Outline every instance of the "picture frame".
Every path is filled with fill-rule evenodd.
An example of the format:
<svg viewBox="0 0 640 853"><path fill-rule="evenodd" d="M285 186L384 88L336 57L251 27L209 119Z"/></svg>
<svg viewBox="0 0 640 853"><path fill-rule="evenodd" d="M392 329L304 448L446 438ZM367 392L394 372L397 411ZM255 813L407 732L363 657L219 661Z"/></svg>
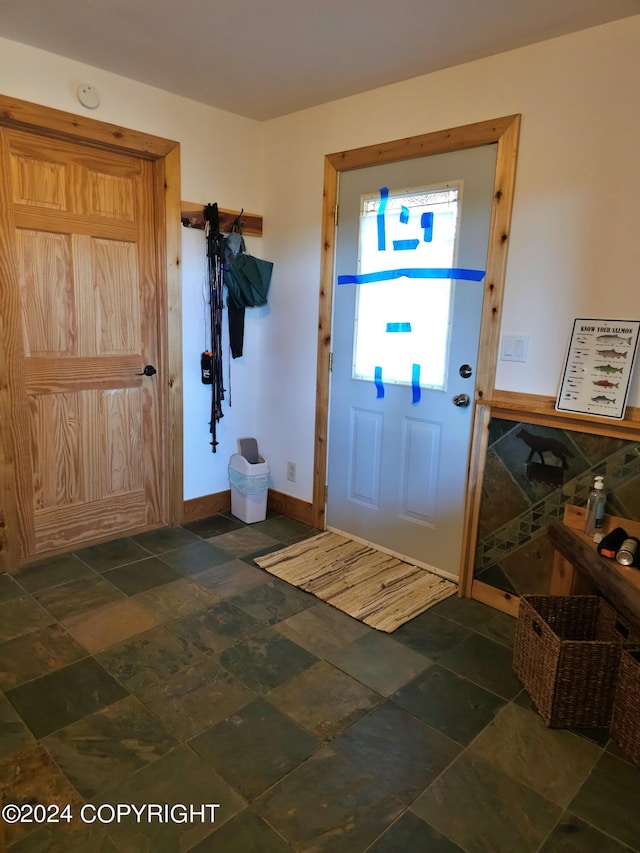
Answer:
<svg viewBox="0 0 640 853"><path fill-rule="evenodd" d="M640 329L640 321L581 318L576 318L574 322L555 408L559 411L623 420L636 356Z"/></svg>

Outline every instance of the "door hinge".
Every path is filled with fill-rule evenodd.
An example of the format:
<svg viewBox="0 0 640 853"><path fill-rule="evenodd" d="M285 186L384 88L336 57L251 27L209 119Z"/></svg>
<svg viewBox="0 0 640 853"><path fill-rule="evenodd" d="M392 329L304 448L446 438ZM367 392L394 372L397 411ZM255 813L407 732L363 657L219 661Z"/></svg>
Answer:
<svg viewBox="0 0 640 853"><path fill-rule="evenodd" d="M336 203L334 210L334 227L338 227L339 219L339 205Z"/></svg>
<svg viewBox="0 0 640 853"><path fill-rule="evenodd" d="M326 504L328 500L328 485L325 485L324 490L324 503Z"/></svg>
<svg viewBox="0 0 640 853"><path fill-rule="evenodd" d="M328 365L329 372L333 372L333 352L329 352L329 367Z"/></svg>

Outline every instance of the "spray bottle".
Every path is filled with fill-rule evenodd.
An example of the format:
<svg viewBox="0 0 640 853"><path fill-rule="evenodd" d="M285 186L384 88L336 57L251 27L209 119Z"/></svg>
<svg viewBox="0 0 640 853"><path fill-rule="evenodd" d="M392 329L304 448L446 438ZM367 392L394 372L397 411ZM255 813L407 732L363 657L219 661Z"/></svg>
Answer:
<svg viewBox="0 0 640 853"><path fill-rule="evenodd" d="M604 489L604 476L596 476L593 487L589 494L587 506L587 512L585 522L584 532L588 535L599 541L602 537L602 528L604 519L606 499L606 495Z"/></svg>

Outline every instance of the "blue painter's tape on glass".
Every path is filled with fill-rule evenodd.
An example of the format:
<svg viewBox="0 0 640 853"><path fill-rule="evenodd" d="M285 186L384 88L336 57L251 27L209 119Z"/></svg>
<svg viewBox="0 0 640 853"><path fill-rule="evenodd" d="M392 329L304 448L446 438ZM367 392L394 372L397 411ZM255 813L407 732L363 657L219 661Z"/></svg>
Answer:
<svg viewBox="0 0 640 853"><path fill-rule="evenodd" d="M396 322L394 323L387 323L386 328L387 333L399 332L410 333L411 331L411 322Z"/></svg>
<svg viewBox="0 0 640 853"><path fill-rule="evenodd" d="M420 378L420 365L416 364L412 364L412 403L416 404L420 401L421 397Z"/></svg>
<svg viewBox="0 0 640 853"><path fill-rule="evenodd" d="M433 212L424 212L421 217L421 226L424 231L423 242L432 242L433 236L433 224L434 216Z"/></svg>
<svg viewBox="0 0 640 853"><path fill-rule="evenodd" d="M384 387L382 381L382 366L376 366L374 370L374 382L377 390L376 397L379 398L384 398Z"/></svg>
<svg viewBox="0 0 640 853"><path fill-rule="evenodd" d="M387 187L380 188L380 202L377 215L378 248L378 251L386 251L386 246L385 217L385 213L389 191Z"/></svg>
<svg viewBox="0 0 640 853"><path fill-rule="evenodd" d="M409 210L406 206L402 205L400 215L400 222L404 224L408 223L410 214Z"/></svg>
<svg viewBox="0 0 640 853"><path fill-rule="evenodd" d="M339 275L337 281L338 285L351 284L363 284L397 279L404 277L416 279L452 279L474 281L480 282L485 277L485 271L480 270L453 268L404 268L392 270L375 272L357 275Z"/></svg>
<svg viewBox="0 0 640 853"><path fill-rule="evenodd" d="M414 250L418 247L419 243L419 239L405 239L401 240L393 240L393 247L394 251L410 250Z"/></svg>

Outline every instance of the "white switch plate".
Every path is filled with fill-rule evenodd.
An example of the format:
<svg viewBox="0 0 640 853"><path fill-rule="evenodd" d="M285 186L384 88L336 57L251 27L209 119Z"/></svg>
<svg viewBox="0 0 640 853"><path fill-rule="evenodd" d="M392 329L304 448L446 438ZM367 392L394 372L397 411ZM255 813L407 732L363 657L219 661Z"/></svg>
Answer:
<svg viewBox="0 0 640 853"><path fill-rule="evenodd" d="M500 354L500 359L504 361L508 361L526 363L527 357L529 337L520 335L503 335Z"/></svg>

